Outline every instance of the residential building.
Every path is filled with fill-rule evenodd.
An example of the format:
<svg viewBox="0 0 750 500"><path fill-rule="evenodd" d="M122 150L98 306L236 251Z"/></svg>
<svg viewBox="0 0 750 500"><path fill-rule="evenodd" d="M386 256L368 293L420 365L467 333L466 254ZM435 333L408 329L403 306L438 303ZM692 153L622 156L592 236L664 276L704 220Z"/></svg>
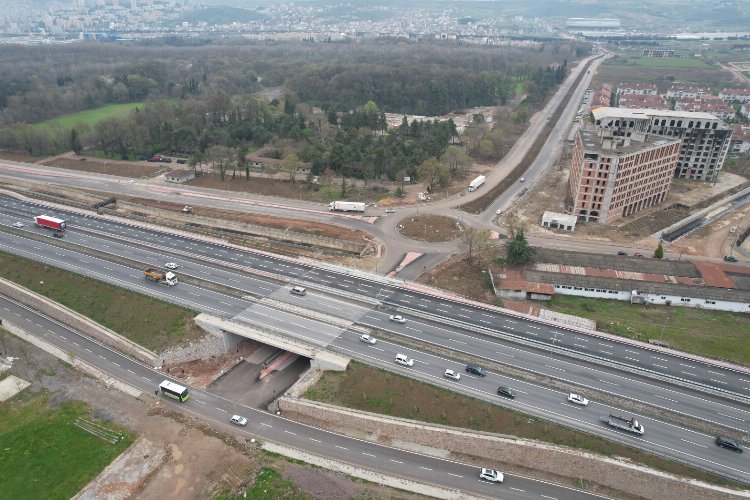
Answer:
<svg viewBox="0 0 750 500"><path fill-rule="evenodd" d="M662 96L646 94L642 95L634 94L629 95L621 95L618 100L618 107L634 109L646 108L657 109L669 109L669 106L667 102Z"/></svg>
<svg viewBox="0 0 750 500"><path fill-rule="evenodd" d="M667 110L608 108L603 107L592 110L596 125L611 132L614 136L627 136L634 133L662 135L671 138L677 138L683 141L676 166L675 175L679 178L693 180L715 181L727 155L732 131L724 122L710 113Z"/></svg>
<svg viewBox="0 0 750 500"><path fill-rule="evenodd" d="M727 102L750 103L750 89L724 89L719 92L719 98L724 101Z"/></svg>
<svg viewBox="0 0 750 500"><path fill-rule="evenodd" d="M284 160L277 159L252 155L248 157L250 166L257 169L264 170L268 168L273 169L285 169ZM307 163L299 163L296 169L296 174L306 175L311 172L311 164Z"/></svg>
<svg viewBox="0 0 750 500"><path fill-rule="evenodd" d="M649 84L631 83L620 83L617 88L616 92L618 96L626 94L647 95L658 95L658 89L656 85Z"/></svg>
<svg viewBox="0 0 750 500"><path fill-rule="evenodd" d="M707 95L702 98L689 98L677 100L674 107L675 111L705 112L727 121L735 119L736 113L735 108L715 96L711 96Z"/></svg>
<svg viewBox="0 0 750 500"><path fill-rule="evenodd" d="M581 221L607 224L664 201L669 191L680 150L680 139L641 133L633 133L627 136L614 136L611 132L600 127L586 127L579 130L574 145L568 188L572 204L567 210Z"/></svg>
<svg viewBox="0 0 750 500"><path fill-rule="evenodd" d="M731 141L729 155L734 156L746 155L750 154L750 126L736 125L733 128L733 132Z"/></svg>
<svg viewBox="0 0 750 500"><path fill-rule="evenodd" d="M740 110L740 114L749 119L750 119L750 104L743 104L743 105Z"/></svg>
<svg viewBox="0 0 750 500"><path fill-rule="evenodd" d="M685 86L679 85L677 86L671 86L667 91L665 95L666 99L678 99L702 97L705 95L710 94L710 91L704 88L692 86Z"/></svg>
<svg viewBox="0 0 750 500"><path fill-rule="evenodd" d="M570 231L574 231L577 220L577 216L549 211L545 211L542 217L542 226L552 229L558 229Z"/></svg>
<svg viewBox="0 0 750 500"><path fill-rule="evenodd" d="M612 102L612 90L611 85L605 83L600 86L596 91L593 96L591 102L591 108L600 107L609 107Z"/></svg>

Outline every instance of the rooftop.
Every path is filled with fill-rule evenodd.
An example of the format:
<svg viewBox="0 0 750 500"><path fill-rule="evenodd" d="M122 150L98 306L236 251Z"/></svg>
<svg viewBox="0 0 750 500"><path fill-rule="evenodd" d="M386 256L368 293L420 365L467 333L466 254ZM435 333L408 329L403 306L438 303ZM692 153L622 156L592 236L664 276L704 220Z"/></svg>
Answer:
<svg viewBox="0 0 750 500"><path fill-rule="evenodd" d="M718 120L718 118L712 114L705 112L695 112L668 110L660 110L645 108L631 108L600 107L592 110L595 120L601 120L611 118L649 119L654 116L696 119L707 120Z"/></svg>

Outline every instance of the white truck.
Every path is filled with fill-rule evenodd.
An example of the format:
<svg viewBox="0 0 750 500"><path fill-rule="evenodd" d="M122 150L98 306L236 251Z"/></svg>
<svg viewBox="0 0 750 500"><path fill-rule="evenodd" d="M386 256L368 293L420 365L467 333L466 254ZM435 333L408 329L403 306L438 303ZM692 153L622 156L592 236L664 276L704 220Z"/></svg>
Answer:
<svg viewBox="0 0 750 500"><path fill-rule="evenodd" d="M334 201L329 204L329 210L333 211L354 212L360 212L364 213L366 204L363 202Z"/></svg>
<svg viewBox="0 0 750 500"><path fill-rule="evenodd" d="M486 178L484 175L480 175L470 182L468 189L468 191L473 192L485 182Z"/></svg>
<svg viewBox="0 0 750 500"><path fill-rule="evenodd" d="M153 281L166 286L175 286L177 283L176 275L171 272L165 272L161 270L153 268L149 268L144 271L144 276L146 280Z"/></svg>
<svg viewBox="0 0 750 500"><path fill-rule="evenodd" d="M634 418L629 419L611 414L607 417L602 417L601 420L608 425L629 432L640 435L644 435L644 427Z"/></svg>

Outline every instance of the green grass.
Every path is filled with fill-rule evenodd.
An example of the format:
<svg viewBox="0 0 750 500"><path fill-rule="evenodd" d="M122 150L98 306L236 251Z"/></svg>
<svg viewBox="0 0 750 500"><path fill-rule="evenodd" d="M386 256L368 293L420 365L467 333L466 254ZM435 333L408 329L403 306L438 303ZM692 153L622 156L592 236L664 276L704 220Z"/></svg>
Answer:
<svg viewBox="0 0 750 500"><path fill-rule="evenodd" d="M283 478L275 469L268 467L262 467L252 488L246 492L245 498L273 500L283 498L297 499L302 500L313 499L314 497L298 489L293 482Z"/></svg>
<svg viewBox="0 0 750 500"><path fill-rule="evenodd" d="M47 397L43 395L35 395L20 402L17 398L0 406L0 492L0 497L11 499L69 499L98 474L133 442L135 436L121 429L116 429L124 434L124 438L114 445L76 427L73 423L77 417L91 418L89 408L81 402L67 402L53 409L48 403Z"/></svg>
<svg viewBox="0 0 750 500"><path fill-rule="evenodd" d="M640 340L659 339L664 340L677 350L746 365L750 365L750 322L744 314L693 308L661 306L642 306L620 301L557 295L544 306L551 310L591 319L596 321L598 330Z"/></svg>
<svg viewBox="0 0 750 500"><path fill-rule="evenodd" d="M192 321L196 314L192 311L74 273L8 254L0 253L0 276L56 301L149 349L155 350L170 346L199 333ZM151 283L143 280L146 285Z"/></svg>
<svg viewBox="0 0 750 500"><path fill-rule="evenodd" d="M598 437L444 389L352 361L345 372L325 372L317 383L306 392L305 396L309 399L370 412L455 427L522 437L580 449L608 456L617 456L661 470L718 484L728 485L733 483L717 476Z"/></svg>
<svg viewBox="0 0 750 500"><path fill-rule="evenodd" d="M46 129L51 133L57 124L64 129L71 129L79 123L83 123L91 127L95 125L99 122L106 119L126 116L133 110L137 108L144 108L145 102L136 102L134 103L114 104L108 105L93 109L65 115L59 117L35 124L34 127L41 129Z"/></svg>
<svg viewBox="0 0 750 500"><path fill-rule="evenodd" d="M688 68L695 69L710 69L715 67L701 59L692 57L680 58L652 58L637 56L619 56L603 62L604 65L625 66L629 66L669 68L675 68L684 69Z"/></svg>

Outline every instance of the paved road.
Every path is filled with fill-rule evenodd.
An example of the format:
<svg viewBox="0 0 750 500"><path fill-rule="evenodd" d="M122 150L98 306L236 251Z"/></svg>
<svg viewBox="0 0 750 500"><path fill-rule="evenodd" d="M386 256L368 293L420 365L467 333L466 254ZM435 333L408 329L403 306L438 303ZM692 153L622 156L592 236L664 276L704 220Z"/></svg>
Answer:
<svg viewBox="0 0 750 500"><path fill-rule="evenodd" d="M229 427L228 420L233 413L248 417L248 426L231 429L238 434L279 443L331 459L345 462L372 471L489 498L501 495L505 498L524 499L556 498L561 499L602 498L583 491L564 487L520 476L507 474L503 486L478 480L476 467L449 460L438 459L350 438L297 423L276 415L241 405L211 393L191 388L191 398L182 404L163 398L159 402L194 414L217 425ZM0 296L0 317L66 352L74 353L77 357L146 393L153 391L165 377L159 371L137 363L37 313Z"/></svg>
<svg viewBox="0 0 750 500"><path fill-rule="evenodd" d="M616 372L581 366L527 349L494 336L518 337L528 342L549 342L602 353L604 348L587 344L603 341L573 332L499 314L492 311L420 294L387 280L370 279L365 275L304 266L297 263L161 234L153 234L134 227L123 226L90 218L77 220L67 233L64 241L94 247L112 254L153 262L171 252L190 250L198 259L183 260L183 272L218 283L230 276L237 288L287 301L375 328L386 329L489 359L525 367L582 384L588 384L662 406L703 414L703 418L746 429L747 407L697 397L686 391L635 379ZM241 299L185 283L172 287L163 287L144 281L140 271L100 259L0 232L0 248L82 273L201 311L274 329L291 337L342 351L356 358L393 368L394 352L388 351L375 360L367 346L357 341L355 334L319 321L281 312ZM713 457L717 450L711 447L707 452L708 461L694 453L710 443L710 438L702 435L694 440L685 440L695 432L649 420L646 427L659 429L642 438L626 437L628 442L746 482L748 473L741 456L726 453ZM559 410L561 396L557 394L554 401L548 400L550 390L539 388L535 394L530 393L525 411L597 433L604 432L596 419L602 415L587 415L594 420L573 419ZM211 259L252 270L259 268L295 282L313 283L328 292L318 293L312 290L304 298L292 297L280 281L228 270L203 261ZM646 360L651 351L613 342L605 346L614 357L615 349L622 351L625 357L644 356L629 362L684 364L681 359ZM404 325L391 324L384 314L367 305L368 300L393 309L410 310L415 317L424 316L424 320L411 319ZM158 251L119 241L113 235L121 233L131 240L145 241L158 246ZM499 381L488 377L492 385L483 388L463 385L466 394L481 389L483 394L492 394ZM446 367L434 362L429 380L437 379ZM26 227L22 231L47 234L42 228ZM425 360L429 355L410 352L416 359ZM507 406L515 403L501 402L494 396L489 400ZM25 207L12 200L11 204L17 211ZM696 370L709 368L696 363ZM601 377L592 383L592 376Z"/></svg>

